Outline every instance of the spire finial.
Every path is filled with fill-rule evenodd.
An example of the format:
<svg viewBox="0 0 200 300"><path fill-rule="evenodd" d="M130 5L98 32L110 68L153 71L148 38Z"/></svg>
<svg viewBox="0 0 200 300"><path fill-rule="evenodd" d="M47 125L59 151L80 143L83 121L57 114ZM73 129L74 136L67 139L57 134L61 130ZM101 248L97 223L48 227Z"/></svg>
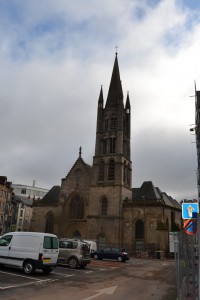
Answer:
<svg viewBox="0 0 200 300"><path fill-rule="evenodd" d="M81 158L82 150L81 146L79 149L79 158Z"/></svg>
<svg viewBox="0 0 200 300"><path fill-rule="evenodd" d="M115 53L117 57L118 52L117 51L117 50L119 47L117 44L115 48L116 48L116 53Z"/></svg>

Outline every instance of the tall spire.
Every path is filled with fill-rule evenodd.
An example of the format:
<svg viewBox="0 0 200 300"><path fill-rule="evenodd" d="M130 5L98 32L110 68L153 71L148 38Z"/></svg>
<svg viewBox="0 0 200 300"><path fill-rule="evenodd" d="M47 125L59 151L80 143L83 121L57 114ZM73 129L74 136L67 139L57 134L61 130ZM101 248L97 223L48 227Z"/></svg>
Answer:
<svg viewBox="0 0 200 300"><path fill-rule="evenodd" d="M103 108L104 103L103 94L103 89L101 84L101 86L100 93L98 102L98 106L99 108Z"/></svg>
<svg viewBox="0 0 200 300"><path fill-rule="evenodd" d="M128 109L130 109L130 105L129 92L127 92L127 96L125 108Z"/></svg>
<svg viewBox="0 0 200 300"><path fill-rule="evenodd" d="M114 107L117 105L122 104L123 106L123 94L121 82L120 77L120 75L118 63L117 52L116 53L115 60L113 70L111 79L110 84L107 100L106 105L106 107Z"/></svg>

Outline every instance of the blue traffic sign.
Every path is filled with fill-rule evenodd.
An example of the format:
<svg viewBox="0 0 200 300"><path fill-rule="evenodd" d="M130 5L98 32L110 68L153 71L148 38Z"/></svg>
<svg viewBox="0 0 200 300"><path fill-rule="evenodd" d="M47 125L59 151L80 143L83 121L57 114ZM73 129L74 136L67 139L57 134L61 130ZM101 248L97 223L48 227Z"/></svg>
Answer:
<svg viewBox="0 0 200 300"><path fill-rule="evenodd" d="M196 219L199 212L199 207L198 203L182 203L182 218L185 219Z"/></svg>

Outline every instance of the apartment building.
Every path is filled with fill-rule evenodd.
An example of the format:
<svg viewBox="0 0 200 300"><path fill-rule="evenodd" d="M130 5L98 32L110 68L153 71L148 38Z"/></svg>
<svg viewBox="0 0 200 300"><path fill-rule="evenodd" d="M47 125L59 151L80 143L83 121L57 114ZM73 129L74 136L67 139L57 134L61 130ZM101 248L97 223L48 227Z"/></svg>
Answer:
<svg viewBox="0 0 200 300"><path fill-rule="evenodd" d="M0 176L0 235L1 235L7 232L11 231L12 226L15 218L16 208L18 204L14 201L13 197L13 193L12 182L8 181L6 176Z"/></svg>

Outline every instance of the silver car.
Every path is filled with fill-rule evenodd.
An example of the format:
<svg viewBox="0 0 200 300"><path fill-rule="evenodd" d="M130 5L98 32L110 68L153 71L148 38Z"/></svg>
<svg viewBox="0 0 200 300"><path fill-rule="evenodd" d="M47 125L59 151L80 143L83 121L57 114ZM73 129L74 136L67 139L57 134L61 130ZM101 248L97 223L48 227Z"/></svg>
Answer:
<svg viewBox="0 0 200 300"><path fill-rule="evenodd" d="M59 240L59 247L58 264L66 264L71 268L73 269L78 267L83 268L88 264L89 264L91 260L90 253L90 247L88 243L80 240L74 239L67 239L63 238Z"/></svg>

